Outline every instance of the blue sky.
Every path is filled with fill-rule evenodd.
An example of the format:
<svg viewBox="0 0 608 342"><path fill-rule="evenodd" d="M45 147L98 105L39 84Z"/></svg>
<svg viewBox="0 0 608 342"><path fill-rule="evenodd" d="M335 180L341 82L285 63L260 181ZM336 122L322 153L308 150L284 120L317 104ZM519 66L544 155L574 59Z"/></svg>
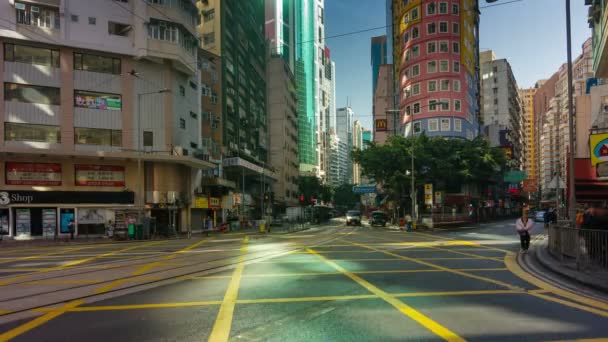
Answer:
<svg viewBox="0 0 608 342"><path fill-rule="evenodd" d="M566 59L565 1L561 0L524 0L519 2L481 9L480 46L482 50L493 49L498 58L507 58L512 66L519 87L531 87L537 80L550 77ZM355 119L360 120L366 128L372 128L372 89L370 55L370 45L371 37L385 34L385 28L373 31L325 40L330 49L332 57L336 63L336 83L337 107L345 106L348 98L355 113ZM386 0L326 0L326 37L386 25L384 4ZM591 34L587 21L587 7L582 0L572 0L573 59L581 53L581 45ZM480 6L486 5L484 0L480 0Z"/></svg>

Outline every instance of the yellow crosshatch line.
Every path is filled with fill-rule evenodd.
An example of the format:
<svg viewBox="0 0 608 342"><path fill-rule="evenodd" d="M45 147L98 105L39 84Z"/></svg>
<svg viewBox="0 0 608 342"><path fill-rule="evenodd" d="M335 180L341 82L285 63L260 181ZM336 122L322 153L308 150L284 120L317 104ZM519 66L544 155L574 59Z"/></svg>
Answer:
<svg viewBox="0 0 608 342"><path fill-rule="evenodd" d="M415 321L435 334L448 341L466 341L459 336L408 305L404 303L377 287L349 271L318 253L308 247L307 252L317 255L320 259L360 285L372 293L376 295L392 306L403 314Z"/></svg>
<svg viewBox="0 0 608 342"><path fill-rule="evenodd" d="M0 259L0 264L4 264L9 263L22 261L27 260L31 260L40 259L48 256L57 255L69 252L81 250L95 247L93 246L83 246L85 247L81 247L68 250L55 251L50 253L40 254L28 256L18 257L9 259L1 260Z"/></svg>
<svg viewBox="0 0 608 342"><path fill-rule="evenodd" d="M241 254L239 258L239 262L236 266L220 307L214 324L208 340L213 342L218 341L228 341L229 337L235 308L238 297L238 293L244 266L244 256L247 251L247 246L249 241L248 236L245 236L241 250Z"/></svg>
<svg viewBox="0 0 608 342"><path fill-rule="evenodd" d="M333 261L350 262L367 262L390 261L405 261L397 258L345 258L332 258ZM502 263L504 259L494 258L484 258L462 257L423 257L415 259L419 260L482 260L490 260ZM303 260L288 260L284 261L279 259L279 260L266 261L256 262L262 264L272 264L287 263L285 264L294 263L296 264L301 263L310 263L311 261L307 259Z"/></svg>
<svg viewBox="0 0 608 342"><path fill-rule="evenodd" d="M22 283L21 285L59 285L80 284L93 284L102 282L103 280L78 279L77 279L47 279L49 280L30 281Z"/></svg>

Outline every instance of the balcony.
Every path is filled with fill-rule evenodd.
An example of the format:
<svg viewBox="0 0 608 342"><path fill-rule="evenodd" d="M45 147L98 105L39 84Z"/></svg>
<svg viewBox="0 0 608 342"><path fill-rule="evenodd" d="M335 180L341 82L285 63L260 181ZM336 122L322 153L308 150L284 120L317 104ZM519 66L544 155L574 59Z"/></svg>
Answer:
<svg viewBox="0 0 608 342"><path fill-rule="evenodd" d="M193 35L197 36L196 24L197 26L197 9L192 3L192 1L186 0L170 0L168 1L148 1L148 16L151 18L155 18L161 20L168 20L180 24L185 28ZM164 4L153 3L155 2L161 2Z"/></svg>
<svg viewBox="0 0 608 342"><path fill-rule="evenodd" d="M196 70L196 63L195 56L191 54L178 44L170 41L148 38L148 45L147 56L167 59L174 60L174 67L188 74L193 74Z"/></svg>

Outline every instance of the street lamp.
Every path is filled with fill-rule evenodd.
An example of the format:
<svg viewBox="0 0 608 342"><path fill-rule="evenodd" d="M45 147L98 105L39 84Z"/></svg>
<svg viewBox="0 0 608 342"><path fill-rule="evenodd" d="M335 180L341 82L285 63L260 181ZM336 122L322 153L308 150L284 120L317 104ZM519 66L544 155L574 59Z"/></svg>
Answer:
<svg viewBox="0 0 608 342"><path fill-rule="evenodd" d="M414 169L415 163L415 156L414 133L414 127L413 112L411 120L410 118L411 126L410 130L412 139L411 152L411 187L410 192L412 203L412 217L413 221L417 221L416 208L415 183L415 173ZM438 106L449 105L449 102L441 100L442 101L431 101L428 105L420 106L419 110L430 106ZM398 109L391 109L385 111L388 113L402 112Z"/></svg>
<svg viewBox="0 0 608 342"><path fill-rule="evenodd" d="M170 93L171 89L163 88L158 90L144 93L137 94L138 98L138 118L137 133L138 131L137 145L138 159L137 157L138 165L138 187L137 191L139 192L138 201L138 220L141 225L143 217L145 189L143 189L143 179L141 161L142 163L142 148L141 143L143 132L141 129L141 100L143 96L165 93Z"/></svg>

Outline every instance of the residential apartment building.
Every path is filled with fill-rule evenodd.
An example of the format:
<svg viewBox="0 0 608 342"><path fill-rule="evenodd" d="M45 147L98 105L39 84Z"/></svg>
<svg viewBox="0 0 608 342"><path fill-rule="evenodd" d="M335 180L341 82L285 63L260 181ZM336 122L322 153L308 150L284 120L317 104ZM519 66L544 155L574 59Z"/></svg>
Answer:
<svg viewBox="0 0 608 342"><path fill-rule="evenodd" d="M331 129L331 124L335 125L336 119L335 92L335 63L331 58L329 47L325 47L322 61L323 67L319 69L319 75L320 79L319 86L319 102L317 106L319 114L317 124L318 157L319 171L317 175L323 182L327 181L329 165L329 145Z"/></svg>
<svg viewBox="0 0 608 342"><path fill-rule="evenodd" d="M221 203L231 215L237 215L243 218L260 218L269 207L265 200L276 177L273 170L269 168L269 152L268 115L266 97L267 88L266 71L267 46L265 33L266 9L264 1L210 0L197 2L201 17L199 29L202 38L201 45L203 49L212 52L221 58L221 93L218 99L221 103L223 144L222 176L237 185Z"/></svg>
<svg viewBox="0 0 608 342"><path fill-rule="evenodd" d="M534 103L533 99L537 89L533 87L531 88L523 88L519 90L519 95L522 102L524 137L524 169L526 172L528 179L535 179L536 171L536 142L535 138L536 132L534 124L535 122L534 107Z"/></svg>
<svg viewBox="0 0 608 342"><path fill-rule="evenodd" d="M394 46L398 41L401 54L394 60L398 66L400 103L399 107L402 112L401 124L406 125L406 136L411 128L415 134L425 133L430 136L439 136L472 139L479 134L479 43L478 39L479 17L478 0L442 1L426 1L415 0L403 2L403 15L395 17L395 6L393 6L393 27L399 27L399 37L393 41Z"/></svg>
<svg viewBox="0 0 608 342"><path fill-rule="evenodd" d="M200 148L202 142L196 25L197 13L194 1L132 2L103 2L88 0L68 2L55 0L42 2L22 1L5 1L0 4L0 79L0 186L4 200L0 205L0 227L14 237L23 238L69 234L68 223L75 222L76 234L96 235L105 233L105 226L110 220L118 232L131 223L155 221L156 226L185 231L191 224L192 201L202 170L213 168L208 156Z"/></svg>
<svg viewBox="0 0 608 342"><path fill-rule="evenodd" d="M335 170L338 170L330 180L330 183L338 185L345 184L353 184L353 162L350 153L353 149L354 143L353 133L354 127L353 116L354 118L354 113L351 107L343 107L336 110L336 125L334 142L332 152L337 155L331 160L335 165L330 166Z"/></svg>
<svg viewBox="0 0 608 342"><path fill-rule="evenodd" d="M341 140L339 136L333 132L330 135L330 160L329 173L327 182L331 187L336 188L343 184L349 183L349 173L352 172L352 165L349 161L349 155L350 151L348 145L345 141Z"/></svg>
<svg viewBox="0 0 608 342"><path fill-rule="evenodd" d="M359 121L355 119L353 130L353 150L363 150L363 133L364 129ZM361 184L361 168L359 164L353 161L353 184Z"/></svg>
<svg viewBox="0 0 608 342"><path fill-rule="evenodd" d="M515 169L522 169L524 162L524 115L516 81L509 62L505 59L497 59L491 49L480 54L481 76L481 116L483 124L483 130L491 145L505 149L511 161L510 168Z"/></svg>

